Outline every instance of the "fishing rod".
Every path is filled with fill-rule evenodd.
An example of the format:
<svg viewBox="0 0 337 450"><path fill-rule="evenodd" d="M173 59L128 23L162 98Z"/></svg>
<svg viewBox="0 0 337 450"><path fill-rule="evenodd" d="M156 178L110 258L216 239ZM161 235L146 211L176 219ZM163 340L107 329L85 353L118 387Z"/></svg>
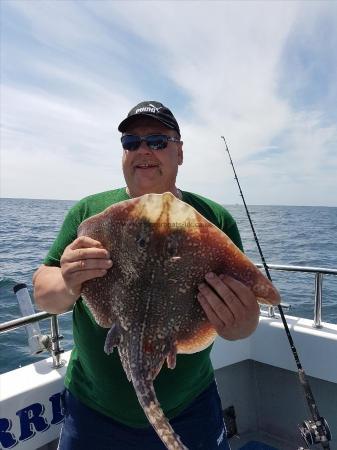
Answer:
<svg viewBox="0 0 337 450"><path fill-rule="evenodd" d="M330 450L329 442L331 439L331 433L327 421L320 415L308 380L299 358L297 351L295 346L281 305L278 305L278 308L295 361L298 371L299 381L304 390L305 395L312 419L306 420L299 427L301 435L306 445L308 446L316 444L321 444L323 449ZM254 237L267 277L272 283L272 279L266 262L257 236L255 230L236 172L227 143L224 136L221 136L225 145L239 190ZM301 447L297 450L308 450Z"/></svg>

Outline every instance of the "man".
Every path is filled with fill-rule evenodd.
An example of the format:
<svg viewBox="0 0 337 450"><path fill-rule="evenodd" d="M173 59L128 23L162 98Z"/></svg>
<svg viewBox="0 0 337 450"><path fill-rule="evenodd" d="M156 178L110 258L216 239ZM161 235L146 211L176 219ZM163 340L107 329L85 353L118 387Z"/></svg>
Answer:
<svg viewBox="0 0 337 450"><path fill-rule="evenodd" d="M61 434L59 450L82 450L95 448L99 450L127 450L131 449L158 450L165 448L149 424L138 402L132 386L126 379L117 351L108 356L103 351L107 330L98 326L80 297L83 281L98 277L103 277L109 269L113 270L110 256L100 243L88 237L77 238L77 228L84 219L100 212L112 204L148 193L163 193L168 191L192 206L226 233L238 247L243 247L235 222L226 210L219 205L198 195L177 189L176 180L178 168L183 162L183 152L179 126L171 111L159 102L141 102L130 111L126 119L122 121L118 128L122 133L123 158L122 163L126 187L94 195L83 199L70 210L59 234L42 265L34 275L35 300L40 309L53 313L61 313L73 307L74 347L65 378L65 421ZM191 450L229 450L225 434L220 401L209 356L211 347L193 355L178 355L175 370L168 369L165 364L154 382L157 395L165 414L184 443ZM251 291L239 282L229 277L210 273L199 287L198 299L210 321L223 338L231 340L243 338L251 334L257 326L259 309Z"/></svg>

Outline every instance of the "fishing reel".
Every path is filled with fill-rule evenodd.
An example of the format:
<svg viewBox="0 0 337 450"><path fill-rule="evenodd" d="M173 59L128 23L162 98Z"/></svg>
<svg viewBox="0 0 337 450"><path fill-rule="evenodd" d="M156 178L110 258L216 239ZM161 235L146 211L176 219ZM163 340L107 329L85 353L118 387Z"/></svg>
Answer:
<svg viewBox="0 0 337 450"><path fill-rule="evenodd" d="M315 421L311 420L305 420L299 428L303 440L308 447L317 444L321 444L324 448L328 449L330 448L328 443L331 439L331 434L328 423L323 417L319 417L319 419ZM304 448L302 446L299 450Z"/></svg>

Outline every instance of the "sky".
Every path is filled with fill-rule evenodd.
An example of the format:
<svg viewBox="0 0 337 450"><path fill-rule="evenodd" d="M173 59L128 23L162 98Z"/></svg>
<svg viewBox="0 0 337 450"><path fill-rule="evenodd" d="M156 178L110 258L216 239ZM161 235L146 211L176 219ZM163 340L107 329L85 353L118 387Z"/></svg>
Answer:
<svg viewBox="0 0 337 450"><path fill-rule="evenodd" d="M132 107L144 100L159 100L172 110L179 123L184 143L184 163L179 170L177 185L182 189L201 194L223 204L240 204L241 200L221 135L226 138L247 204L337 206L337 1L169 1L1 0L1 95L0 100L1 142L1 197L68 199L76 200L90 194L123 186L120 137L117 128Z"/></svg>

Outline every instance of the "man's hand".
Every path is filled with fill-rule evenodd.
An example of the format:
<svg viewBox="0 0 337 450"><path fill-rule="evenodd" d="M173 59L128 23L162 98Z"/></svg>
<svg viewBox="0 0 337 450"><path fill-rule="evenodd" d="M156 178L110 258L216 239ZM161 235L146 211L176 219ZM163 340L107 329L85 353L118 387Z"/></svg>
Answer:
<svg viewBox="0 0 337 450"><path fill-rule="evenodd" d="M101 243L93 239L86 236L81 236L66 247L60 261L62 277L63 277L65 285L69 293L78 299L81 293L82 283L91 279L104 276L112 265L109 253L106 249L104 249Z"/></svg>
<svg viewBox="0 0 337 450"><path fill-rule="evenodd" d="M221 274L219 277L213 273L210 273L205 276L207 283L202 283L199 287L198 299L207 316L219 335L226 339L231 340L241 339L249 336L256 328L258 324L259 314L259 307L255 297L251 290L240 282L229 276Z"/></svg>
<svg viewBox="0 0 337 450"><path fill-rule="evenodd" d="M61 313L71 309L81 294L82 287L82 283L90 279L104 276L108 270L112 265L108 251L102 247L101 243L86 236L83 236L76 239L69 245L65 249L60 262L61 267L57 267L42 265L35 273L33 277L34 291L35 302L39 309L55 314Z"/></svg>

